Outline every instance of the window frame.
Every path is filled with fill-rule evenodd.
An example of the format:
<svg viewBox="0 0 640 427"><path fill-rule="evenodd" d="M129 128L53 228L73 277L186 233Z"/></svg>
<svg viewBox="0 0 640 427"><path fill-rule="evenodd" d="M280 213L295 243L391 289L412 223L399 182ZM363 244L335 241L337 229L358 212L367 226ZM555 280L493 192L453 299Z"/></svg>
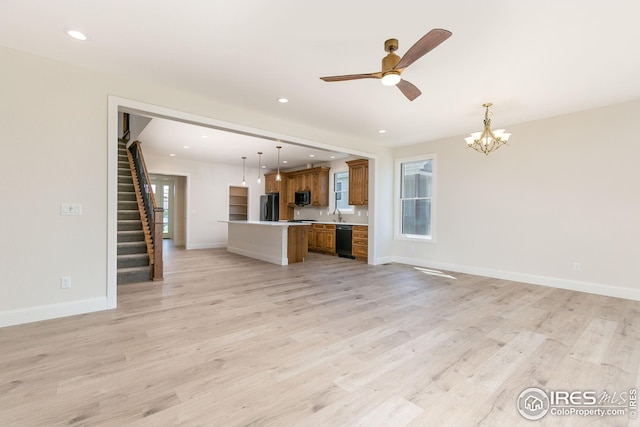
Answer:
<svg viewBox="0 0 640 427"><path fill-rule="evenodd" d="M331 175L331 190L332 196L330 202L330 210L333 212L336 208L336 174L346 173L350 180L349 173L349 169L333 169ZM347 209L340 209L340 212L343 213L351 214L355 212L355 207L349 204ZM348 202L349 185L346 190L342 190L341 193L347 195L347 204Z"/></svg>
<svg viewBox="0 0 640 427"><path fill-rule="evenodd" d="M435 243L436 239L437 185L437 157L435 153L431 153L422 155L396 159L394 173L395 188L394 201L394 211L395 215L394 222L394 240L401 240L428 243ZM410 163L418 161L429 161L430 159L432 163L432 178L430 220L430 226L431 234L427 236L411 234L402 234L402 165L406 163Z"/></svg>

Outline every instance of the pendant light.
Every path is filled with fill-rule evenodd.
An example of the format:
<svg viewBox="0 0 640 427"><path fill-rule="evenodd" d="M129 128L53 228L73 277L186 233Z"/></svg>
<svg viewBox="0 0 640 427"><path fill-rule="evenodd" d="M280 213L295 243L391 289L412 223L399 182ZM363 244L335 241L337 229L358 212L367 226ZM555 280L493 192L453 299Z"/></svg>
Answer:
<svg viewBox="0 0 640 427"><path fill-rule="evenodd" d="M275 181L281 181L280 168L280 149L282 148L281 146L277 146L278 154L277 160L278 162L278 166L277 173L275 179Z"/></svg>
<svg viewBox="0 0 640 427"><path fill-rule="evenodd" d="M243 172L242 185L245 186L246 186L245 173L246 156L244 156L242 157L243 163Z"/></svg>
<svg viewBox="0 0 640 427"><path fill-rule="evenodd" d="M258 174L257 181L259 185L261 182L261 155L263 154L262 152L258 152L259 159L258 168Z"/></svg>
<svg viewBox="0 0 640 427"><path fill-rule="evenodd" d="M465 138L468 147L475 149L477 151L487 155L491 152L496 150L502 146L506 145L511 134L505 132L505 129L500 129L492 131L490 127L491 121L490 119L491 113L489 109L493 104L489 102L482 105L486 108L485 114L483 131L471 133L471 136Z"/></svg>

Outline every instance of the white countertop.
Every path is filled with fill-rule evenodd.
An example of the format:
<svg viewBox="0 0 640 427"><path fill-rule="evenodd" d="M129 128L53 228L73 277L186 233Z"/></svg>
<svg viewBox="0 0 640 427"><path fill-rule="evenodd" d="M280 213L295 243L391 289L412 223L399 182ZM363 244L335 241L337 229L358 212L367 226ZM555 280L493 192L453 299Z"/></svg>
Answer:
<svg viewBox="0 0 640 427"><path fill-rule="evenodd" d="M279 227L298 226L307 226L311 224L307 222L298 222L276 221L236 221L222 220L218 222L234 224L258 225L263 226Z"/></svg>
<svg viewBox="0 0 640 427"><path fill-rule="evenodd" d="M368 226L368 224L364 223L343 222L323 221L308 221L310 222L305 222L303 223L310 224L326 224L341 225L364 226Z"/></svg>
<svg viewBox="0 0 640 427"><path fill-rule="evenodd" d="M340 223L331 221L322 222L324 221L307 221L301 220L304 222L290 222L285 220L281 221L253 221L225 220L221 220L217 222L240 224L254 225L275 226L279 227L290 226L295 226L317 224L349 225L368 226L368 224L345 222Z"/></svg>

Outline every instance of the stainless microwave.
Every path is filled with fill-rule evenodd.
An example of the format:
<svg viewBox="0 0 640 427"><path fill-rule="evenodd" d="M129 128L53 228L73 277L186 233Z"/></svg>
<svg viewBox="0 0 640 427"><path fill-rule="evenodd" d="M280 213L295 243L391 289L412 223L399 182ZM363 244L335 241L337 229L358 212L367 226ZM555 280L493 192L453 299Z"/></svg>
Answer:
<svg viewBox="0 0 640 427"><path fill-rule="evenodd" d="M311 202L310 191L296 191L295 194L295 199L294 201L295 205L300 206L305 206L310 204Z"/></svg>

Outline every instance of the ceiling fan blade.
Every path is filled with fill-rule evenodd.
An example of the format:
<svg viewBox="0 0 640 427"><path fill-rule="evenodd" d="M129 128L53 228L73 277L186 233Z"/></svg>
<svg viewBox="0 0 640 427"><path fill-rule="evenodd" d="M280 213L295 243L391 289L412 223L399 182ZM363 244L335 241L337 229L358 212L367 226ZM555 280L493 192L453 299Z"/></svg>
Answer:
<svg viewBox="0 0 640 427"><path fill-rule="evenodd" d="M450 31L442 29L432 29L412 46L405 54L394 68L395 69L402 69L407 67L433 49L449 38L452 34Z"/></svg>
<svg viewBox="0 0 640 427"><path fill-rule="evenodd" d="M347 75L337 76L321 77L320 79L326 82L331 82L351 80L359 79L372 78L379 78L383 77L381 72L375 72L377 73L359 74Z"/></svg>
<svg viewBox="0 0 640 427"><path fill-rule="evenodd" d="M407 98L412 101L416 98L421 95L421 91L417 87L411 83L403 79L401 79L399 83L396 85Z"/></svg>

